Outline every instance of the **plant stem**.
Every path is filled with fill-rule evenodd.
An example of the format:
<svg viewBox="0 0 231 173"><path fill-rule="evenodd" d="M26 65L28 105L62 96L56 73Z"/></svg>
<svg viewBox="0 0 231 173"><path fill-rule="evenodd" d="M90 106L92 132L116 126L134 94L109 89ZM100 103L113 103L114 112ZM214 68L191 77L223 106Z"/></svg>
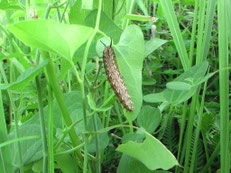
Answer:
<svg viewBox="0 0 231 173"><path fill-rule="evenodd" d="M49 85L48 92L48 104L49 102L48 107L49 112L48 131L48 152L49 150L48 154L50 155L48 155L49 161L48 159L49 165L49 173L54 173L54 148L53 144L54 146L53 139L53 100L52 89Z"/></svg>
<svg viewBox="0 0 231 173"><path fill-rule="evenodd" d="M99 137L97 133L95 137L96 149L96 171L97 173L101 173L101 159L99 145ZM93 114L93 119L94 129L95 133L98 129L97 122L97 114L95 114L94 116Z"/></svg>
<svg viewBox="0 0 231 173"><path fill-rule="evenodd" d="M10 146L5 146L4 148L0 148L0 172L6 173L8 172L12 172L12 163ZM7 125L6 123L4 109L2 99L2 94L0 89L0 122L1 126L0 131L0 143L6 142L8 137L7 130ZM1 82L1 76L0 78L0 84Z"/></svg>
<svg viewBox="0 0 231 173"><path fill-rule="evenodd" d="M80 76L81 80L79 84L80 84L81 93L82 99L83 115L84 121L84 129L86 132L87 128L87 122L86 105L85 87L85 85L84 84L86 64L87 64L87 58L90 46L99 28L100 18L101 12L102 0L99 0L98 12L97 13L96 24L93 33L89 39L86 46L84 53L83 59L81 67L81 74ZM85 173L87 172L88 154L87 156L88 150L87 146L88 144L87 134L84 134L84 166L83 173Z"/></svg>
<svg viewBox="0 0 231 173"><path fill-rule="evenodd" d="M36 79L36 85L38 96L39 115L40 119L41 129L41 133L43 145L43 172L46 173L48 172L47 155L48 151L47 145L46 132L45 127L44 114L42 102L42 91L40 83L40 76L37 76Z"/></svg>
<svg viewBox="0 0 231 173"><path fill-rule="evenodd" d="M185 158L184 169L184 173L188 173L189 166L190 152L192 136L193 128L194 119L196 110L196 105L199 92L199 88L198 87L193 97L192 98L192 102L190 106L190 113L188 123L186 134L187 134L186 137L186 151Z"/></svg>
<svg viewBox="0 0 231 173"><path fill-rule="evenodd" d="M59 87L58 81L56 76L55 73L54 65L47 52L42 52L44 53L43 56L47 58L48 58L48 64L46 67L46 74L48 78L49 82L50 87L51 86L55 96L58 104L62 113L63 118L65 122L66 126L71 126L72 122L66 106L66 104L63 97L62 93ZM76 134L74 128L73 128L68 132L74 147L79 145L80 141L79 137ZM78 149L77 154L80 159L82 158L80 151Z"/></svg>
<svg viewBox="0 0 231 173"><path fill-rule="evenodd" d="M38 75L35 80L36 84L37 91L38 97L38 101L39 113L41 128L41 132L43 147L43 172L46 173L48 170L47 156L48 154L47 142L45 126L44 114L42 102L42 91L40 81L40 75ZM37 48L36 54L36 58L37 66L39 63L40 55L38 50Z"/></svg>
<svg viewBox="0 0 231 173"><path fill-rule="evenodd" d="M38 96L38 101L39 113L41 128L41 132L43 147L43 172L46 173L48 172L48 150L46 134L45 124L44 115L42 100L42 92L40 79L40 75L37 75L35 79L37 92ZM40 54L38 49L37 48L35 57L37 65L39 64L40 60ZM45 14L45 20L48 16L50 11L49 5L48 7Z"/></svg>
<svg viewBox="0 0 231 173"><path fill-rule="evenodd" d="M105 102L108 96L109 86L109 82L107 81L105 82L104 93L104 102ZM103 116L102 120L103 124L103 127L105 127L106 123L105 124L107 112L106 110L104 113L103 111Z"/></svg>
<svg viewBox="0 0 231 173"><path fill-rule="evenodd" d="M191 159L190 172L191 173L195 172L194 171L194 169L196 157L198 142L201 129L202 119L204 106L205 96L207 84L207 80L204 85L204 91L203 89L202 99L198 115L199 117L197 124L195 137L194 142L193 150Z"/></svg>
<svg viewBox="0 0 231 173"><path fill-rule="evenodd" d="M204 167L201 171L200 173L206 173L208 168L212 163L214 159L218 156L220 148L220 141L216 146L216 147L211 156Z"/></svg>
<svg viewBox="0 0 231 173"><path fill-rule="evenodd" d="M187 101L184 102L183 112L180 125L180 136L178 146L177 160L179 161L180 159L180 153L182 150L181 151L183 137L184 133L186 119L187 107ZM179 168L180 167L176 167L175 172L177 173ZM181 165L181 162L180 163Z"/></svg>
<svg viewBox="0 0 231 173"><path fill-rule="evenodd" d="M10 111L11 115L12 113L11 117L14 117L15 123L14 121L15 125L15 137L16 139L20 137L19 135L18 118L17 114L16 109L15 103L14 103L11 91L7 90L9 97L11 109L11 113ZM20 141L17 141L16 143L16 147L18 151L19 167L21 173L25 172L24 171L23 166L21 147ZM0 63L0 69L3 79L6 84L8 84L7 78L4 70L2 66L2 63Z"/></svg>

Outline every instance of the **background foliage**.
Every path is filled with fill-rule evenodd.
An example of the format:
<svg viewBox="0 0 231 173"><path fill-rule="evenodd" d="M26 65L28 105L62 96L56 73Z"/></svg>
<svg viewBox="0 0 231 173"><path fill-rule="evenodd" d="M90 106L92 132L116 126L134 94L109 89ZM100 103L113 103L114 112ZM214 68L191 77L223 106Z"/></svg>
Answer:
<svg viewBox="0 0 231 173"><path fill-rule="evenodd" d="M228 173L230 169L230 78L229 74L230 64L231 33L227 31L231 26L231 1L227 0L190 1L150 0L86 0L48 1L41 0L29 1L13 1L1 0L0 5L0 161L0 172L6 173L15 172L62 172L66 173L85 172L151 173L178 172L221 172ZM111 41L116 55L116 59L119 69L134 105L134 111L128 113L118 101L108 81L103 66L102 55L105 47L102 43L109 46Z"/></svg>

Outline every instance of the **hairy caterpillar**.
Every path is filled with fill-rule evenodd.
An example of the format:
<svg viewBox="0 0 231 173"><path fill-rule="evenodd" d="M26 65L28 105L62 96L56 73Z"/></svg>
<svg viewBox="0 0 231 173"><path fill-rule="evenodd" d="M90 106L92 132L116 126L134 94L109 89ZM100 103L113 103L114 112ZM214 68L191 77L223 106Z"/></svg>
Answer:
<svg viewBox="0 0 231 173"><path fill-rule="evenodd" d="M110 46L106 46L103 42L101 42L105 47L104 51L103 52L103 57L104 67L109 81L112 88L119 99L120 102L126 110L131 111L134 109L133 104L128 93L128 91L122 78L122 75L120 74L116 60L115 54L113 48L111 47L112 43L112 39L111 42Z"/></svg>

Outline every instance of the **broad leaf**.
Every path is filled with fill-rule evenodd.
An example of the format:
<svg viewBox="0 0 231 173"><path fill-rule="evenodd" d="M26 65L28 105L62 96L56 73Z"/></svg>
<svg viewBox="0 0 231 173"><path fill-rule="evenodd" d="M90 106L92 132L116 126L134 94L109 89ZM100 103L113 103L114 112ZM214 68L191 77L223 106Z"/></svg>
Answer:
<svg viewBox="0 0 231 173"><path fill-rule="evenodd" d="M192 87L193 86L188 83L179 81L171 81L173 82L168 82L166 85L167 88L173 90L183 91L187 91L191 89Z"/></svg>
<svg viewBox="0 0 231 173"><path fill-rule="evenodd" d="M168 88L163 91L159 93L153 94L149 94L143 97L146 102L154 103L157 102L164 102L176 104L180 103L187 100L188 99L193 95L196 89L201 82L202 81L209 79L207 78L212 76L213 75L205 76L208 66L208 62L203 62L199 64L192 67L178 77L172 82L170 84L169 88ZM158 99L155 97L158 96ZM175 86L171 85L174 84Z"/></svg>
<svg viewBox="0 0 231 173"><path fill-rule="evenodd" d="M29 46L38 48L55 53L63 57L68 59L70 61L75 51L90 37L93 31L92 28L80 25L68 24L62 24L52 20L29 20L10 25L9 24L8 29L19 39Z"/></svg>
<svg viewBox="0 0 231 173"><path fill-rule="evenodd" d="M167 170L178 164L178 163L176 159L172 153L158 140L152 136L147 134L146 135L146 139L142 142L144 143L136 143L132 141L129 141L129 142L125 144L121 144L116 150L122 152L127 155L137 159L138 160L144 164L147 168L151 170L162 169Z"/></svg>
<svg viewBox="0 0 231 173"><path fill-rule="evenodd" d="M20 141L23 161L24 164L28 164L29 163L37 160L41 158L42 156L42 139L32 139L30 140ZM20 137L27 137L36 135L37 136L41 136L40 125L32 124L30 125L20 126L19 131ZM14 165L18 165L19 163L18 156L17 143L11 144L12 150L16 152L12 152L12 158L16 158L14 160ZM9 139L11 139L15 138L15 130L9 134Z"/></svg>
<svg viewBox="0 0 231 173"><path fill-rule="evenodd" d="M74 5L71 8L69 16L70 23L75 24L84 24L84 21L86 17L91 11L91 10L84 9L80 8L82 7L82 0L77 0L79 1L75 1Z"/></svg>
<svg viewBox="0 0 231 173"><path fill-rule="evenodd" d="M55 156L55 160L57 164L62 171L62 172L67 173L79 173L80 171L76 162L69 154L65 154L61 155Z"/></svg>
<svg viewBox="0 0 231 173"><path fill-rule="evenodd" d="M73 122L79 121L75 126L75 130L77 134L77 135L81 135L84 129L84 126L82 110L81 93L78 91L72 91L72 92L64 94L64 99L66 103L68 111L69 112ZM53 109L54 119L54 128L57 129L63 129L64 125L64 124L59 106L55 98L53 105ZM99 140L99 145L102 150L108 145L108 141L109 141L108 137L107 132L102 133L98 134ZM38 113L36 113L31 119L22 124L22 126L26 126L32 124L40 124ZM87 119L88 123L87 127L88 131L94 131L94 128L93 117L90 117ZM93 137L89 142L89 152L95 152L96 147L95 146L95 137ZM97 115L95 115L96 117L96 122L97 130L99 130L103 128L101 121ZM48 106L44 107L45 120L46 128L48 125Z"/></svg>
<svg viewBox="0 0 231 173"><path fill-rule="evenodd" d="M144 164L137 160L127 155L123 154L119 163L118 170L117 168L117 173L171 173L167 171L165 171L149 170Z"/></svg>
<svg viewBox="0 0 231 173"><path fill-rule="evenodd" d="M125 84L128 89L128 92L134 104L134 111L130 112L127 113L127 117L131 120L135 120L137 116L140 111L142 104L142 71L144 56L144 45L143 36L142 32L138 26L132 25L128 27L127 27L122 34L119 42L115 47L116 59L118 64L119 70L121 73L123 77Z"/></svg>
<svg viewBox="0 0 231 173"><path fill-rule="evenodd" d="M20 5L14 2L8 1L10 2L3 0L0 2L0 9L3 10L23 10L20 6Z"/></svg>
<svg viewBox="0 0 231 173"><path fill-rule="evenodd" d="M161 93L157 93L145 95L144 97L144 101L146 102L153 103L164 102L165 101L163 97L162 92Z"/></svg>
<svg viewBox="0 0 231 173"><path fill-rule="evenodd" d="M106 14L102 12L101 15L101 19L99 25L99 29L104 32L104 33L112 38L114 43L117 43L119 40L120 36L122 32L122 31ZM94 10L88 15L85 21L86 25L90 27L94 27L96 22L97 10Z"/></svg>
<svg viewBox="0 0 231 173"><path fill-rule="evenodd" d="M114 44L117 44L120 38L121 32L122 34L122 29L121 29L103 12L101 12L101 16L99 25L99 29L107 35L107 36L112 38ZM90 58L97 56L97 55L96 49L99 47L96 47L97 41L102 38L102 36L101 34L97 34L94 39L90 47L88 57L92 57ZM86 18L85 21L85 25L91 27L95 27L97 12L97 10L93 10ZM83 56L86 45L84 44L76 51L75 56L76 57L81 57ZM99 58L103 56L100 54L98 54ZM103 44L101 43L100 43L101 45Z"/></svg>
<svg viewBox="0 0 231 173"><path fill-rule="evenodd" d="M161 114L159 109L157 108L152 107L147 105L148 106L144 106L141 111L139 115L138 116L137 121L140 127L144 128L144 129L150 133L153 133L155 129L159 126L161 118Z"/></svg>

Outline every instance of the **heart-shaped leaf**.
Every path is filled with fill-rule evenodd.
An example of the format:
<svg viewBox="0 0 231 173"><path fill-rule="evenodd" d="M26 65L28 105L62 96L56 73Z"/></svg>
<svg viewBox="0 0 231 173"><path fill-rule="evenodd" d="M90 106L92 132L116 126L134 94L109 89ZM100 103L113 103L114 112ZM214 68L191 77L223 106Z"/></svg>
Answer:
<svg viewBox="0 0 231 173"><path fill-rule="evenodd" d="M136 143L132 141L129 141L129 142L125 144L121 144L116 150L124 153L125 154L137 159L138 160L142 162L147 168L151 170L162 169L166 170L176 165L178 165L178 163L176 159L172 153L158 140L152 136L147 134L146 135L146 139L142 142L144 143Z"/></svg>
<svg viewBox="0 0 231 173"><path fill-rule="evenodd" d="M19 39L29 46L38 48L55 53L65 58L70 61L76 49L80 47L89 38L93 31L92 28L80 25L68 24L62 24L52 20L29 20L10 25L9 24L8 29Z"/></svg>
<svg viewBox="0 0 231 173"><path fill-rule="evenodd" d="M196 88L202 81L206 81L202 79L207 79L213 75L209 75L208 78L204 77L208 67L208 61L207 63L206 61L192 67L186 71L178 77L173 81L169 83L168 84L168 88L159 93L153 94L149 94L143 97L146 102L154 103L157 102L164 102L164 101L168 103L177 104L182 102L188 99L193 95L196 90ZM188 82L192 83L192 85L191 86ZM157 96L159 97L157 99L156 95Z"/></svg>
<svg viewBox="0 0 231 173"><path fill-rule="evenodd" d="M134 104L134 111L130 112L127 113L127 119L128 117L131 121L135 119L140 111L142 104L142 71L144 56L144 43L143 36L142 32L138 26L132 25L128 27L127 27L122 34L119 42L115 47L116 58L119 68L120 72L122 75L129 94L131 97L131 99Z"/></svg>

